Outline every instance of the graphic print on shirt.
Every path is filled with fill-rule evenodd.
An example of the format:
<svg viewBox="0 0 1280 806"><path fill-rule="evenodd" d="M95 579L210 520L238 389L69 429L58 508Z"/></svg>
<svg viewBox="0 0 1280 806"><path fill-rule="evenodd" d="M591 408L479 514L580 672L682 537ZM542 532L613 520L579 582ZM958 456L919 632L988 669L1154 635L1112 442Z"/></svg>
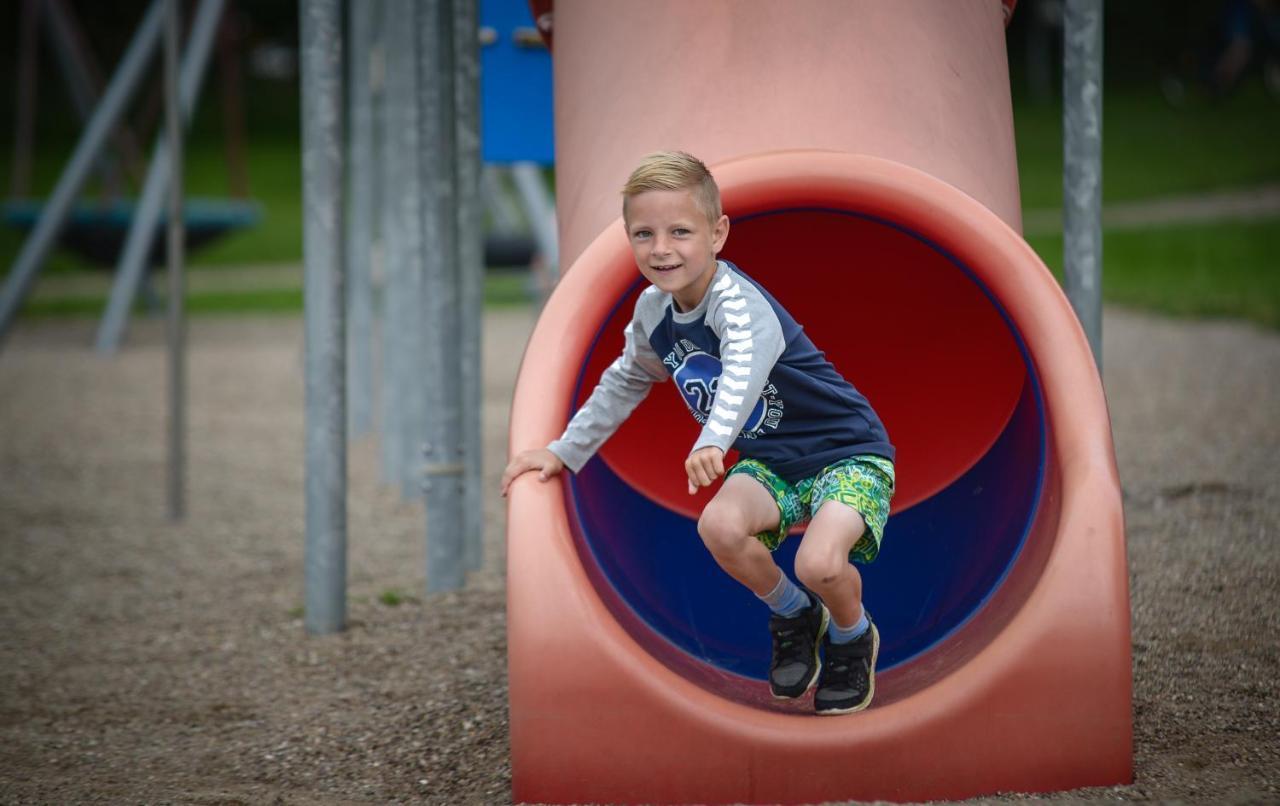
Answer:
<svg viewBox="0 0 1280 806"><path fill-rule="evenodd" d="M718 358L699 350L686 354L683 361L673 373L673 378L684 401L697 421L704 426L712 414L715 396L719 387L722 365ZM743 427L743 434L754 433L762 426L766 407L765 399L761 398L756 404Z"/></svg>
<svg viewBox="0 0 1280 806"><path fill-rule="evenodd" d="M663 361L669 366L674 366L672 377L684 401L697 422L706 425L710 419L712 429L724 428L723 436L731 432L731 426L736 420L738 407L743 401L741 396L732 394L733 385L740 382L725 373L720 359L704 351L688 339L680 339ZM777 428L782 415L782 404L775 386L769 382L757 400L739 434L739 438L756 439L767 428ZM716 400L721 383L725 385L726 393ZM719 420L725 420L729 425L721 426ZM719 415L716 420L712 420L713 412Z"/></svg>

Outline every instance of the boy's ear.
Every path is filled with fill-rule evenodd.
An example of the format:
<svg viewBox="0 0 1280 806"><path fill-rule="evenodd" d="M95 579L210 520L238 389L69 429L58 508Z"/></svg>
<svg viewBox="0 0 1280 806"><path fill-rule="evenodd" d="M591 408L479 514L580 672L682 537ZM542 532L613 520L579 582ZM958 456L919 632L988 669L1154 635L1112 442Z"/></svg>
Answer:
<svg viewBox="0 0 1280 806"><path fill-rule="evenodd" d="M713 251L718 254L723 247L727 239L729 233L730 223L728 216L722 214L713 227Z"/></svg>

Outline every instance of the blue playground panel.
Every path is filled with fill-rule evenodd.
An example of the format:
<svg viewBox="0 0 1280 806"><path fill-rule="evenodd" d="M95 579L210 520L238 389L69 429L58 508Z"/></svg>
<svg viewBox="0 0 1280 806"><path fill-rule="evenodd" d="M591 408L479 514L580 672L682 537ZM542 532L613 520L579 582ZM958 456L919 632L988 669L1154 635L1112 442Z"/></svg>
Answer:
<svg viewBox="0 0 1280 806"><path fill-rule="evenodd" d="M482 157L486 163L506 163L528 160L550 166L554 161L554 140L551 54L537 33L528 2L524 0L482 0L479 13L482 32L481 59L481 103Z"/></svg>

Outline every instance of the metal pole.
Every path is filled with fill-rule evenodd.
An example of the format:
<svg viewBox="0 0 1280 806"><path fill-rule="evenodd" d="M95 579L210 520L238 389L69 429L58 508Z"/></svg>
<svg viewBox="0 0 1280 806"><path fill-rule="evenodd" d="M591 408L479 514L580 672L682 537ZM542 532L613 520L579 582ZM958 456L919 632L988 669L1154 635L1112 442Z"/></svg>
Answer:
<svg viewBox="0 0 1280 806"><path fill-rule="evenodd" d="M422 301L427 327L423 346L431 362L427 375L428 439L424 447L423 486L426 514L426 589L428 593L458 589L464 584L463 461L461 438L461 372L459 343L460 315L458 299L456 177L454 166L456 147L453 4L447 0L430 0L419 4L420 62L424 156L422 179L429 203L423 206L423 228L427 238L425 294Z"/></svg>
<svg viewBox="0 0 1280 806"><path fill-rule="evenodd" d="M456 236L460 307L460 339L462 438L461 455L465 469L463 522L464 534L464 565L467 570L479 570L483 561L483 536L482 409L482 336L484 267L482 205L480 190L481 155L479 79L478 0L455 0L454 29L456 63L455 67L457 226Z"/></svg>
<svg viewBox="0 0 1280 806"><path fill-rule="evenodd" d="M375 2L348 2L348 32L350 47L348 62L348 111L350 136L348 146L347 266L348 298L347 384L349 405L349 435L353 437L366 434L372 429L373 393L373 335L372 234L374 224L374 176L373 154L374 120L371 60L374 25L378 10Z"/></svg>
<svg viewBox="0 0 1280 806"><path fill-rule="evenodd" d="M1064 12L1064 217L1063 221L1065 290L1087 336L1098 368L1102 369L1101 328L1102 229L1101 225L1103 0L1067 0Z"/></svg>
<svg viewBox="0 0 1280 806"><path fill-rule="evenodd" d="M305 626L312 634L336 632L346 625L347 460L345 432L344 303L342 203L343 199L342 141L342 33L341 0L303 0L300 8L301 26L305 292L306 372L306 481Z"/></svg>
<svg viewBox="0 0 1280 806"><path fill-rule="evenodd" d="M33 279L53 246L71 208L108 138L126 108L127 102L143 75L149 57L160 38L163 8L161 0L153 0L91 120L86 127L65 169L31 233L27 238L0 291L0 343L4 339L22 301L30 289Z"/></svg>
<svg viewBox="0 0 1280 806"><path fill-rule="evenodd" d="M63 0L43 0L43 17L48 35L75 108L82 121L87 121L99 100L98 89L100 79L95 80L96 68L81 32L73 20L72 12ZM104 186L109 194L119 196L124 189L120 167L109 150L101 155L98 166ZM122 153L140 161L135 142L128 140L124 129L117 129L113 138Z"/></svg>
<svg viewBox="0 0 1280 806"><path fill-rule="evenodd" d="M397 396L394 367L395 358L392 335L397 319L393 296L393 255L397 248L393 223L395 172L395 130L392 124L393 111L387 94L388 32L396 23L390 19L392 0L384 0L381 8L383 14L379 21L379 37L373 65L375 81L380 82L378 103L375 109L378 144L376 156L380 176L379 189L379 220L378 269L375 303L378 307L379 327L377 335L379 386L380 454L381 476L384 483L390 484L399 480L398 445L395 440L402 403Z"/></svg>
<svg viewBox="0 0 1280 806"><path fill-rule="evenodd" d="M381 145L382 235L382 326L381 330L382 376L382 428L380 450L383 480L390 484L402 484L406 462L405 441L404 356L401 343L404 328L407 276L407 264L403 248L404 227L400 210L404 172L399 158L403 155L407 115L413 114L410 105L415 101L404 97L403 80L405 54L401 36L407 26L402 14L411 7L403 0L386 0L383 5L381 47L382 61Z"/></svg>
<svg viewBox="0 0 1280 806"><path fill-rule="evenodd" d="M492 217L493 228L496 232L505 233L515 232L525 228L526 222L519 208L509 196L501 173L505 170L493 164L483 164L481 171L481 193L484 210Z"/></svg>
<svg viewBox="0 0 1280 806"><path fill-rule="evenodd" d="M414 0L388 0L385 36L387 67L385 79L387 115L386 150L387 188L386 229L389 248L386 255L387 289L386 363L392 375L389 415L395 414L383 438L391 444L394 466L391 478L400 485L405 497L417 496L419 458L418 448L424 440L426 387L434 382L449 383L448 379L428 373L422 363L422 331L425 326L420 306L424 251L421 208L431 200L420 184L421 155L418 63Z"/></svg>
<svg viewBox="0 0 1280 806"><path fill-rule="evenodd" d="M164 77L166 110L166 134L169 146L171 180L169 191L167 251L169 288L168 297L168 398L169 402L168 457L168 509L171 520L182 520L186 513L185 487L186 439L186 325L184 316L185 284L183 261L185 226L182 210L184 189L183 174L183 133L180 117L177 74L178 70L180 26L178 0L166 0Z"/></svg>
<svg viewBox="0 0 1280 806"><path fill-rule="evenodd" d="M157 141L140 199L135 209L127 240L117 265L112 291L96 337L96 348L100 353L111 354L117 349L127 323L129 312L141 282L159 224L165 192L170 176L166 145L162 136ZM195 16L182 65L179 90L181 111L184 123L190 121L225 0L202 0Z"/></svg>
<svg viewBox="0 0 1280 806"><path fill-rule="evenodd" d="M529 220L532 231L553 283L558 277L558 240L554 199L544 180L541 166L533 162L516 162L511 165L511 174Z"/></svg>

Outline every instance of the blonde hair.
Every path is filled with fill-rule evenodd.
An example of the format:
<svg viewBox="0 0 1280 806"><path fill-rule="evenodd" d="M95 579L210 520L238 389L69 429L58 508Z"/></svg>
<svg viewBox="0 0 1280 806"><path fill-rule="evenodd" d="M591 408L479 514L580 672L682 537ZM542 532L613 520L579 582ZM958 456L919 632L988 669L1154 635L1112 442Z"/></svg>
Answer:
<svg viewBox="0 0 1280 806"><path fill-rule="evenodd" d="M627 200L644 192L656 190L678 190L687 189L691 192L696 205L707 217L713 227L722 215L720 194L717 184L705 164L695 157L683 151L662 151L646 155L633 171L622 189L624 219L627 212Z"/></svg>

